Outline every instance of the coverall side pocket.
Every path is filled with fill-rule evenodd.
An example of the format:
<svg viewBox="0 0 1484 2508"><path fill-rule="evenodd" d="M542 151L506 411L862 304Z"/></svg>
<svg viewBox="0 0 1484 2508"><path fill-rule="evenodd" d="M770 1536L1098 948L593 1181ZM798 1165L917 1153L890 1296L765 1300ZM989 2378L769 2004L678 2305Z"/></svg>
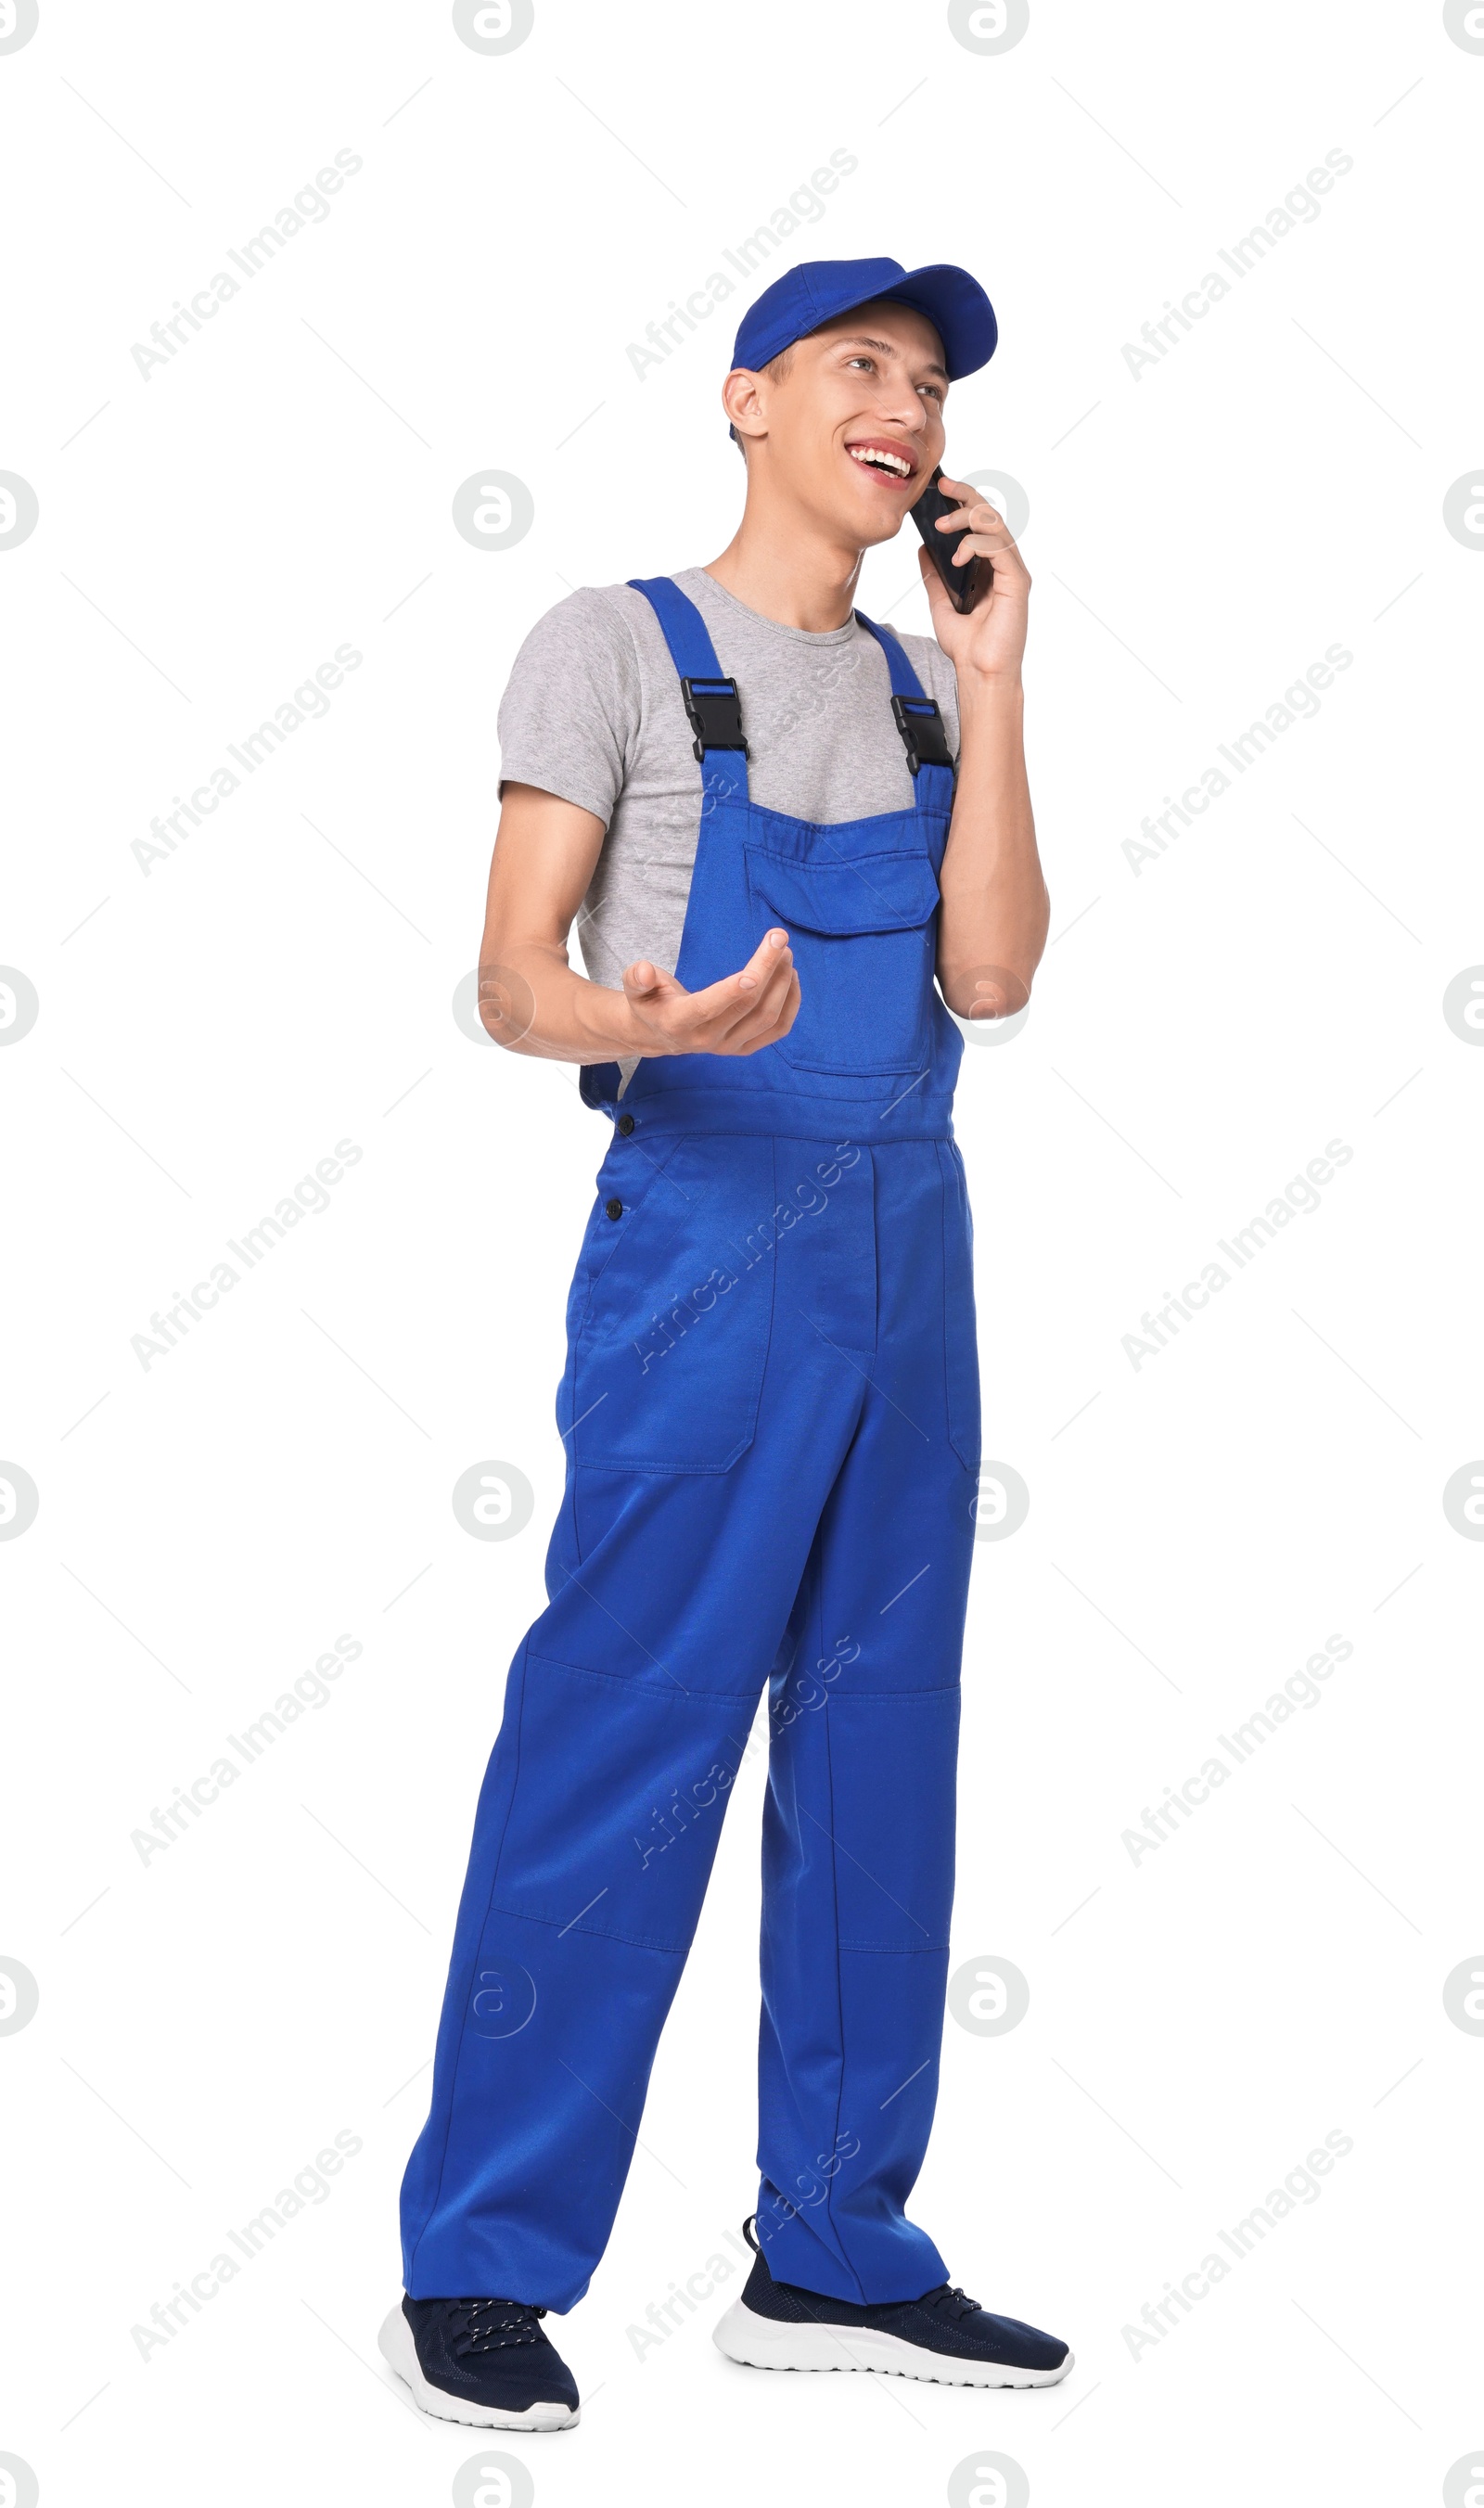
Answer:
<svg viewBox="0 0 1484 2508"><path fill-rule="evenodd" d="M568 1377L572 1406L568 1451L577 1466L660 1473L722 1472L730 1468L753 1440L772 1324L774 1179L772 1141L762 1136L699 1135L682 1141L640 1203L595 1225L614 1231L615 1247L598 1273L574 1334Z"/></svg>
<svg viewBox="0 0 1484 2508"><path fill-rule="evenodd" d="M938 1150L943 1185L944 1293L946 1407L948 1437L966 1470L977 1479L982 1458L981 1390L974 1286L973 1227L962 1157L952 1142L939 1142Z"/></svg>

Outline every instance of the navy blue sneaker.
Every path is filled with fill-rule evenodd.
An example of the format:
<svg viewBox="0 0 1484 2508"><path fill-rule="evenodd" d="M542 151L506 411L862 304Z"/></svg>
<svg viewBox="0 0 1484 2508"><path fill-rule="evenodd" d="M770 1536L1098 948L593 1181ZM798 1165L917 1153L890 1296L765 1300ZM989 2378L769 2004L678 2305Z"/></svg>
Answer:
<svg viewBox="0 0 1484 2508"><path fill-rule="evenodd" d="M1020 2321L989 2313L954 2286L945 2283L914 2300L872 2305L853 2305L773 2279L752 2233L751 2220L742 2229L758 2257L744 2291L720 2320L712 2339L733 2362L767 2369L873 2372L936 2382L978 2387L1038 2387L1060 2382L1075 2363L1066 2343Z"/></svg>
<svg viewBox="0 0 1484 2508"><path fill-rule="evenodd" d="M391 2368L409 2388L420 2410L433 2417L490 2428L537 2432L574 2427L580 2417L576 2382L538 2322L547 2311L509 2300L490 2298L414 2300L406 2296L382 2326L378 2345Z"/></svg>

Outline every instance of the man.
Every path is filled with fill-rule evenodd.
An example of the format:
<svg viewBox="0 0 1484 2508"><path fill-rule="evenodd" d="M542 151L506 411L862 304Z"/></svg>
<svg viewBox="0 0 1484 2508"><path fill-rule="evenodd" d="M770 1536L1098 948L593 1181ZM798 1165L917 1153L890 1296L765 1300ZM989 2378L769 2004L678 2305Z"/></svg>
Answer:
<svg viewBox="0 0 1484 2508"><path fill-rule="evenodd" d="M427 2413L483 2426L543 2430L576 2422L578 2390L538 2320L580 2300L612 2229L660 2032L696 1922L726 1801L764 1681L770 1682L770 1776L764 1822L757 2265L715 2337L729 2358L760 2367L874 2369L967 2385L1053 2383L1072 2365L1065 2343L967 2300L903 2206L920 2169L935 2103L948 1945L959 1674L980 1446L970 1215L949 1116L964 1017L1004 1015L1025 1001L1049 920L1023 764L1020 676L1029 579L1000 515L949 478L962 551L993 565L990 590L961 615L920 552L937 638L896 639L852 611L863 551L894 536L940 464L948 382L986 363L997 336L988 297L962 270L872 260L802 265L769 286L742 322L723 401L748 470L742 525L709 568L571 597L527 639L500 713L503 780L479 981L485 1026L514 1051L571 1060L612 1130L568 1308L569 1355L558 1410L569 1463L541 1614L518 1649L479 1806L437 2045L431 2110L402 2188L405 2297L381 2345ZM580 910L585 978L569 967L566 940Z"/></svg>

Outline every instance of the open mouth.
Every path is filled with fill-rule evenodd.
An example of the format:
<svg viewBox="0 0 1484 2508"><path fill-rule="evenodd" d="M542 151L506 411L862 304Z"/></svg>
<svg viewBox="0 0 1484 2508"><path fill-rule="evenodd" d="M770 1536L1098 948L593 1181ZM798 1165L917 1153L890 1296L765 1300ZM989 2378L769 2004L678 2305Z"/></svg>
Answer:
<svg viewBox="0 0 1484 2508"><path fill-rule="evenodd" d="M857 466L891 488L905 487L914 480L918 467L917 459L908 448L886 439L866 439L845 445L844 449Z"/></svg>

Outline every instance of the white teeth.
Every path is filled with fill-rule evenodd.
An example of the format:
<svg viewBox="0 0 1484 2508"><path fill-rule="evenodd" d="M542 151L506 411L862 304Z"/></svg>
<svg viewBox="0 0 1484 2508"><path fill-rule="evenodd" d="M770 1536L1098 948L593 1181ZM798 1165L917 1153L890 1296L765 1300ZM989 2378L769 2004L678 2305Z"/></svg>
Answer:
<svg viewBox="0 0 1484 2508"><path fill-rule="evenodd" d="M911 465L906 459L891 454L880 448L866 448L846 447L852 458L863 466L877 466L889 468L898 476L911 476Z"/></svg>

